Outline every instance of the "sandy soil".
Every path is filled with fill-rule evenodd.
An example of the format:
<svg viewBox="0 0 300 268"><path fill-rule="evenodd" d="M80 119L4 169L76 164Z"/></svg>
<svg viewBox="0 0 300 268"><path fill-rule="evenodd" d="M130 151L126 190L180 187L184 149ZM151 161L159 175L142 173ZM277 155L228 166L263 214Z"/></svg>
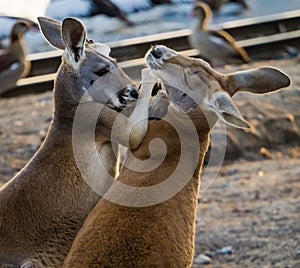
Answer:
<svg viewBox="0 0 300 268"><path fill-rule="evenodd" d="M249 132L227 128L228 140L226 159L216 179L210 188L199 194L199 203L196 227L195 260L193 267L202 267L203 257L208 262L207 267L300 267L300 63L295 60L258 63L220 70L226 72L261 65L272 65L284 70L293 79L293 84L289 89L269 95L256 96L245 93L236 96L235 100L246 119L250 121L252 128ZM52 92L42 94L26 96L12 99L0 99L0 187L26 164L40 145L45 136L51 119L52 105ZM212 174L217 167L210 166L206 171ZM224 135L216 129L216 135Z"/></svg>

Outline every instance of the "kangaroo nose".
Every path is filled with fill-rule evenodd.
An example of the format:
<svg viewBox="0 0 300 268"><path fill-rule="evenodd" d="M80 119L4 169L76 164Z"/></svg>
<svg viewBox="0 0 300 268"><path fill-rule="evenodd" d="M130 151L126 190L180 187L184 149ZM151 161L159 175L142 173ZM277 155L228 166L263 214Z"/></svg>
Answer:
<svg viewBox="0 0 300 268"><path fill-rule="evenodd" d="M138 93L136 89L134 89L130 92L130 96L135 99L139 98L138 97Z"/></svg>
<svg viewBox="0 0 300 268"><path fill-rule="evenodd" d="M162 52L160 48L158 47L154 47L151 51L150 53L154 56L154 58L158 59L162 57Z"/></svg>

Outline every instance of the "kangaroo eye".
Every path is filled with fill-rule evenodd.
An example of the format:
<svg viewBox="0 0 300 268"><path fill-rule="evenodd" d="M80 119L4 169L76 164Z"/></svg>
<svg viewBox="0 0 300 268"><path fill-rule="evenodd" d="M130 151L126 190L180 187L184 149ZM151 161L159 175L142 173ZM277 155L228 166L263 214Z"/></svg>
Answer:
<svg viewBox="0 0 300 268"><path fill-rule="evenodd" d="M105 75L105 74L109 72L110 71L106 68L102 68L104 69L100 69L99 71L93 73L100 77Z"/></svg>

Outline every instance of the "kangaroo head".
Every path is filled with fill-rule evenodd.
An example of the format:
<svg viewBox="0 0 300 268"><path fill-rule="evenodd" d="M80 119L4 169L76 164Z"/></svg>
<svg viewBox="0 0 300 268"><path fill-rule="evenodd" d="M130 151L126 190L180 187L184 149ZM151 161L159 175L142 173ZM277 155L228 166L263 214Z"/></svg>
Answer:
<svg viewBox="0 0 300 268"><path fill-rule="evenodd" d="M205 115L206 119L210 117L211 127L219 117L226 123L239 128L248 128L249 125L240 113L231 96L240 91L246 91L261 94L275 91L281 88L289 86L290 80L288 76L276 68L269 67L265 67L227 74L222 74L212 69L208 63L201 59L197 59L186 57L171 49L165 46L159 45L149 50L146 55L147 62L153 74L159 78L168 94L170 100L174 106L192 114L194 113L198 119ZM197 108L200 108L202 112L200 114Z"/></svg>
<svg viewBox="0 0 300 268"><path fill-rule="evenodd" d="M94 101L105 104L115 109L121 109L125 107L127 103L137 99L138 95L135 87L127 75L119 68L114 60L109 57L110 49L107 45L100 43L95 43L86 39L86 30L83 24L78 20L74 18L65 18L62 23L53 19L42 17L38 17L40 28L46 39L51 45L59 49L64 50L62 58L62 63L57 74L55 85L55 106L57 113L61 112L64 116L72 117L74 111L79 103Z"/></svg>

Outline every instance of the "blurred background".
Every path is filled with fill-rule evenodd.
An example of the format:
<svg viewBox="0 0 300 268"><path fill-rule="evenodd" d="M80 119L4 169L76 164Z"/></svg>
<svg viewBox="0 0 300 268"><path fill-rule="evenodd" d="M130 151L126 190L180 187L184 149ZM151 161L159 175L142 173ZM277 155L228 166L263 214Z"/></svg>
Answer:
<svg viewBox="0 0 300 268"><path fill-rule="evenodd" d="M27 0L26 2L21 0L0 1L0 39L4 45L8 44L7 38L14 21L13 19L6 18L1 15L24 17L36 21L37 16L47 16L61 20L67 16L80 17L88 29L89 38L102 42L108 42L135 37L189 28L193 21L191 14L193 7L194 0L162 0L158 1L144 0L111 0L125 15L125 17L134 25L129 27L124 21L117 17L110 17L101 13L101 2L107 2L109 1L77 0ZM284 1L274 0L245 0L249 8L245 9L239 7L239 4L233 2L222 5L217 15L210 22L212 25L239 19L258 17L294 10L300 9L300 0L288 0ZM25 42L28 53L32 53L46 51L52 49L44 40L38 32L31 31L25 34ZM110 7L106 13L114 16L118 16L117 12L114 7ZM91 6L95 6L93 11Z"/></svg>
<svg viewBox="0 0 300 268"><path fill-rule="evenodd" d="M135 0L12 0L8 1L0 0L0 187L22 168L34 154L44 139L51 121L53 106L52 89L56 71L61 61L61 51L56 51L43 38L36 24L38 16L48 16L61 21L66 16L78 17L85 25L88 31L88 39L108 43L112 49L112 56L118 58L119 64L130 77L139 82L141 69L144 65L143 55L152 44L165 44L188 56L205 57L221 74L269 65L279 68L291 76L292 84L289 88L272 94L257 96L240 92L234 99L243 115L251 124L251 131L246 131L227 127L225 134L217 125L212 134L212 145L218 150L218 141L227 138L226 155L221 167L214 164L214 159L210 159L208 154L203 172L196 225L195 256L193 267L218 267L224 268L257 267L300 268L300 61L299 57L300 41L300 0Z"/></svg>

